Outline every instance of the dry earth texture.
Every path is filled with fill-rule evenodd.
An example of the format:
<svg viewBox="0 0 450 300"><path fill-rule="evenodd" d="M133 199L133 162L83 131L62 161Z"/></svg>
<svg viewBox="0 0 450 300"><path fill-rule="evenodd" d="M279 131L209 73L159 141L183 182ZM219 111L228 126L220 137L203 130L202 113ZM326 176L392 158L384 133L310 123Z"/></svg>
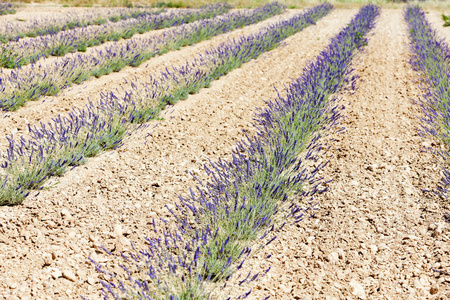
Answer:
<svg viewBox="0 0 450 300"><path fill-rule="evenodd" d="M286 226L275 241L247 261L244 270L263 270L271 265L271 271L250 286L241 287L231 284L230 294L237 295L252 288L251 300L270 296L275 299L450 299L450 277L433 272L432 268L442 267L450 269L449 224L443 223L443 213L450 210L448 202L422 190L435 187L440 178L440 170L431 154L423 150L428 146L440 147L437 141L426 140L418 135L421 112L410 100L420 98L422 93L417 84L418 76L410 67L407 30L401 10L383 9L365 50L357 56L354 66L358 79L356 93L343 95L345 132L327 137L333 146L327 154L332 158L321 174L329 183L329 191L315 198L319 208L313 216L293 226ZM148 128L138 131L120 148L91 159L85 164L50 182L49 187L36 196L30 196L20 206L0 207L0 299L79 299L80 295L99 300L100 278L88 260L89 256L100 262L107 262L100 245L119 251L128 251L132 240L137 248L145 247L144 236L151 234L150 223L153 218L170 216L164 205L172 206L177 197L195 184L188 172L205 179L202 167L209 159L230 158L235 142L243 138L242 129L252 130L251 122L257 107L276 96L275 87L280 90L294 78L299 77L308 60L313 59L350 20L358 10L337 9L316 24L289 38L279 47L246 64L194 95L163 112L164 120L151 122ZM28 104L7 118L1 117L2 134L26 131L26 124L48 120L54 115L85 104L88 98L95 101L101 91L114 89L132 76L141 79L166 67L180 65L201 51L226 39L255 31L262 26L286 18L292 11L258 24L153 59L138 68L125 68L121 72L90 81L59 96ZM433 25L450 42L450 29L443 29L437 10L428 15Z"/></svg>

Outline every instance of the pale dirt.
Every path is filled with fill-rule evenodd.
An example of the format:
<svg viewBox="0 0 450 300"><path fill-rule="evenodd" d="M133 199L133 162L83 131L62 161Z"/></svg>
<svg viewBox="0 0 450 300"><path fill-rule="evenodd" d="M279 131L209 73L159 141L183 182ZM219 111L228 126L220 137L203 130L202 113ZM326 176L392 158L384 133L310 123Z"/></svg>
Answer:
<svg viewBox="0 0 450 300"><path fill-rule="evenodd" d="M443 222L442 213L450 210L446 202L420 190L433 188L440 179L439 169L430 154L422 151L424 146L437 145L418 136L420 110L409 101L421 95L415 82L418 78L408 63L407 32L400 10L383 10L365 53L359 57L355 72L360 75L357 92L343 98L346 133L329 137L336 139L330 153L333 157L321 176L333 180L329 185L330 191L316 198L320 207L314 218L300 222L298 226L286 226L275 241L245 264L255 271L271 266L271 271L252 286L235 289L235 293L253 288L250 299L259 299L269 295L274 299L334 299L375 299L447 299L450 295L448 279L431 271L432 267L450 269L448 225ZM98 300L99 278L86 258L89 254L100 261L105 261L98 246L103 245L116 252L128 249L130 239L139 247L143 247L143 236L151 234L149 223L152 218L169 216L164 204L170 205L194 183L187 171L204 178L201 168L208 159L229 158L235 142L243 137L241 129L251 129L250 123L256 107L264 105L263 101L275 97L274 85L279 89L301 74L307 60L315 57L328 43L328 38L333 36L349 21L356 11L337 10L317 23L288 39L284 45L241 67L167 111L158 127L145 129L137 133L122 148L104 154L52 181L56 185L14 207L0 207L0 295L7 299L75 299L81 294ZM29 119L38 111L51 109L36 101L33 111L28 112ZM116 83L105 81L100 86L114 88ZM186 48L176 53L180 55L192 48ZM92 81L86 86L95 85L97 81ZM100 91L93 89L92 96Z"/></svg>

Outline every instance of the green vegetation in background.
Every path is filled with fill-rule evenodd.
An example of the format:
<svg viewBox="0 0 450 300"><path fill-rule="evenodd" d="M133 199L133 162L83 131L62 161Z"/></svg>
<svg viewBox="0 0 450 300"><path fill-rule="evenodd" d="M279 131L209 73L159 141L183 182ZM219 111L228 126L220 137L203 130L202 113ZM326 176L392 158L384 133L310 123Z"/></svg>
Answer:
<svg viewBox="0 0 450 300"><path fill-rule="evenodd" d="M442 14L442 18L444 22L444 25L442 26L446 27L450 26L450 15L448 16L444 14Z"/></svg>
<svg viewBox="0 0 450 300"><path fill-rule="evenodd" d="M175 2L166 2L160 1L162 2L157 2L157 3L152 5L153 7L160 8L180 8L184 6L182 2L181 1Z"/></svg>

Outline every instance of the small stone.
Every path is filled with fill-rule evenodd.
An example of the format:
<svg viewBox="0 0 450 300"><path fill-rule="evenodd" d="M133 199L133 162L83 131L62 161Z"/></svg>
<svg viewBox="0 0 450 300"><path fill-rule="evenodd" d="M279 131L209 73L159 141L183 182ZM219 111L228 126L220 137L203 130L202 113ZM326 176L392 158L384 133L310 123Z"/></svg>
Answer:
<svg viewBox="0 0 450 300"><path fill-rule="evenodd" d="M367 168L367 170L372 171L372 172L376 170L378 167L378 165L376 164L371 164L373 165L369 165Z"/></svg>
<svg viewBox="0 0 450 300"><path fill-rule="evenodd" d="M414 193L413 189L409 188L404 188L404 190L405 194L409 195L413 195Z"/></svg>
<svg viewBox="0 0 450 300"><path fill-rule="evenodd" d="M338 253L339 259L343 259L345 258L345 254L343 249L339 248L337 248L336 251Z"/></svg>
<svg viewBox="0 0 450 300"><path fill-rule="evenodd" d="M423 289L423 286L418 278L417 277L414 281L414 286L415 288L421 290L419 289Z"/></svg>
<svg viewBox="0 0 450 300"><path fill-rule="evenodd" d="M387 249L387 245L385 243L381 243L378 245L378 249L382 251L382 250L386 250Z"/></svg>
<svg viewBox="0 0 450 300"><path fill-rule="evenodd" d="M340 284L336 282L335 283L334 281L333 286L339 290L342 290L343 288L344 287Z"/></svg>
<svg viewBox="0 0 450 300"><path fill-rule="evenodd" d="M121 224L117 224L115 225L114 226L114 234L116 237L120 237L122 236L124 232L123 228Z"/></svg>
<svg viewBox="0 0 450 300"><path fill-rule="evenodd" d="M116 242L116 247L118 251L124 251L128 249L131 244L129 240L123 236L121 236L118 240L117 244Z"/></svg>
<svg viewBox="0 0 450 300"><path fill-rule="evenodd" d="M94 250L90 255L89 257L95 261L95 262L100 263L104 263L108 261L108 259L103 255L98 255Z"/></svg>
<svg viewBox="0 0 450 300"><path fill-rule="evenodd" d="M57 279L62 276L62 274L60 270L56 268L55 267L51 273L51 275L53 279Z"/></svg>
<svg viewBox="0 0 450 300"><path fill-rule="evenodd" d="M98 282L98 278L96 277L88 277L87 280L88 284L93 285L94 285Z"/></svg>
<svg viewBox="0 0 450 300"><path fill-rule="evenodd" d="M435 223L431 223L430 225L429 223L428 229L431 230L435 230L437 226L437 224Z"/></svg>
<svg viewBox="0 0 450 300"><path fill-rule="evenodd" d="M352 294L363 300L366 299L366 295L364 289L360 283L353 279L350 282L350 286L354 287L353 288L353 290Z"/></svg>
<svg viewBox="0 0 450 300"><path fill-rule="evenodd" d="M74 273L72 271L68 270L64 270L62 274L64 278L65 278L73 282L77 281L76 280L76 277Z"/></svg>
<svg viewBox="0 0 450 300"><path fill-rule="evenodd" d="M378 247L375 245L370 245L369 247L371 252L373 253L371 254L376 254L378 251Z"/></svg>
<svg viewBox="0 0 450 300"><path fill-rule="evenodd" d="M359 182L355 180L353 180L348 183L353 186L358 186L359 184Z"/></svg>
<svg viewBox="0 0 450 300"><path fill-rule="evenodd" d="M281 285L280 283L279 288L283 293L287 294L291 294L292 288L291 286L288 287L282 284Z"/></svg>
<svg viewBox="0 0 450 300"><path fill-rule="evenodd" d="M83 280L85 279L87 275L85 270L82 269L78 269L76 272L76 274L79 278Z"/></svg>
<svg viewBox="0 0 450 300"><path fill-rule="evenodd" d="M435 283L430 289L430 294L432 295L437 294L439 290L437 285Z"/></svg>
<svg viewBox="0 0 450 300"><path fill-rule="evenodd" d="M62 209L60 213L61 213L62 217L67 218L71 217L71 216L70 212L66 209L64 209L66 208Z"/></svg>
<svg viewBox="0 0 450 300"><path fill-rule="evenodd" d="M338 261L339 257L338 253L334 252L331 252L328 256L328 260L332 262L337 261Z"/></svg>
<svg viewBox="0 0 450 300"><path fill-rule="evenodd" d="M303 247L305 251L305 256L308 257L312 255L312 248L308 246L304 245Z"/></svg>
<svg viewBox="0 0 450 300"><path fill-rule="evenodd" d="M11 295L7 297L6 300L19 300L19 298L18 297L14 295Z"/></svg>

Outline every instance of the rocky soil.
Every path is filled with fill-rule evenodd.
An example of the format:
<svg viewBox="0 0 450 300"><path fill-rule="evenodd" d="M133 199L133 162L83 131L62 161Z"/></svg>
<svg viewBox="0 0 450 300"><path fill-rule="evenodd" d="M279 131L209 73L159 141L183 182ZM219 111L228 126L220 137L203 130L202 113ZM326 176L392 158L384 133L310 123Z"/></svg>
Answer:
<svg viewBox="0 0 450 300"><path fill-rule="evenodd" d="M328 191L315 199L319 204L315 215L293 226L286 226L275 241L247 261L244 272L271 269L268 273L250 286L240 287L231 284L231 293L237 295L252 288L251 299L260 299L270 295L274 299L447 299L450 295L450 277L433 272L432 268L450 270L449 225L443 221L443 212L450 211L448 202L422 190L434 188L440 179L440 170L430 153L423 151L425 147L441 147L437 142L418 136L421 112L410 100L420 98L421 93L416 84L419 76L409 66L408 37L401 10L383 10L366 48L356 59L354 69L359 76L356 93L343 96L345 132L327 138L335 146L328 152L332 159L321 175L330 181ZM283 46L267 53L225 76L197 94L167 110L162 121L154 122L131 137L123 147L91 159L87 164L51 181L48 188L28 198L20 206L0 207L0 299L79 299L80 295L99 300L100 278L86 257L107 263L109 258L103 255L100 245L116 252L129 250L131 240L139 247L144 247L143 237L151 233L149 224L153 218L169 216L164 205L170 205L194 183L188 172L203 178L202 165L210 159L229 158L235 142L242 138L242 129L251 130L251 119L257 108L276 95L274 87L281 91L284 85L300 75L307 61L314 58L328 43L328 39L337 34L350 20L357 10L336 10L312 26L286 40ZM52 104L35 102L17 111L16 124L7 119L8 130L23 131L22 119L40 121L95 96L103 89L113 89L128 76L136 74L142 78L158 70L158 64L177 65L211 43L217 43L227 35L162 56L140 67L90 81L81 88L76 87L70 96L55 97L55 111L50 111Z"/></svg>

